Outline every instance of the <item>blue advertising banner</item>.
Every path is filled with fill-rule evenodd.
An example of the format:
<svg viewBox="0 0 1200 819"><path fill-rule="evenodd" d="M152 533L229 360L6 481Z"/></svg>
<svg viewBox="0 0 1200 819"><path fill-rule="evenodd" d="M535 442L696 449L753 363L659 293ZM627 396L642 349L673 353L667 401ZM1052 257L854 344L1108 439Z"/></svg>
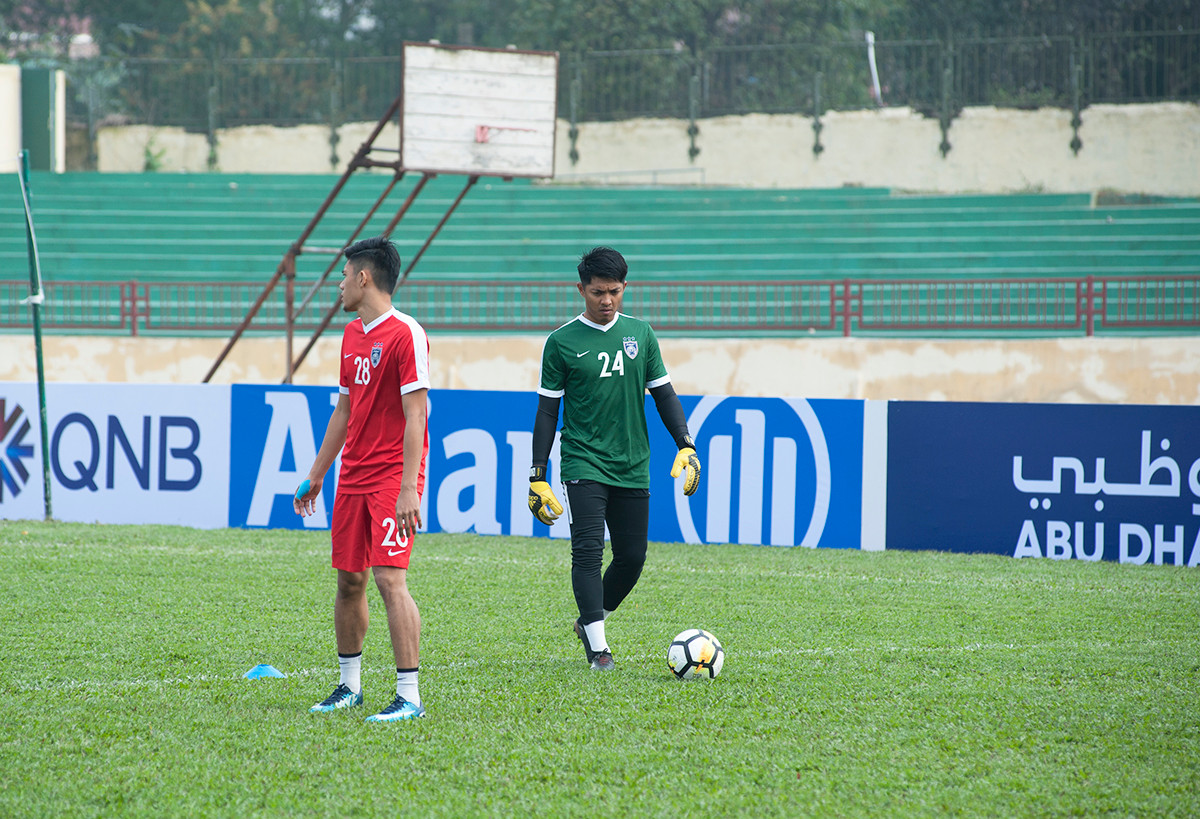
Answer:
<svg viewBox="0 0 1200 819"><path fill-rule="evenodd" d="M547 527L539 523L535 532L534 520L527 505L533 422L537 401L535 392L430 390L430 450L427 463L427 513L424 518L429 531L468 532L483 534L547 535ZM565 514L549 532L555 537L570 537ZM557 474L558 448L556 440L550 466L551 480Z"/></svg>
<svg viewBox="0 0 1200 819"><path fill-rule="evenodd" d="M422 500L424 531L533 534L533 519L526 504L532 421L536 406L535 393L430 390L429 397L430 450L427 458L426 490ZM231 416L237 420L231 433L230 527L329 529L339 462L328 473L314 515L302 519L293 511L292 495L312 464L339 396L336 387L233 386ZM565 519L554 530L556 536L569 536Z"/></svg>
<svg viewBox="0 0 1200 819"><path fill-rule="evenodd" d="M230 401L230 415L233 420L230 432L229 526L275 528L328 528L336 484L337 464L327 477L313 515L304 519L295 513L292 503L295 490L313 463L338 397L337 388L319 387L232 385Z"/></svg>
<svg viewBox="0 0 1200 819"><path fill-rule="evenodd" d="M863 505L863 401L703 397L681 398L705 469L699 492L687 499L668 474L676 449L647 397L647 420L652 446L650 539L660 541L717 542L859 548ZM570 537L566 515L551 528L536 522L527 509L528 475L537 394L528 392L432 390L430 394L430 443L423 517L427 531L465 532ZM333 388L233 386L229 525L295 528L328 528L334 488L328 476L316 514L302 520L292 510L292 493L313 460L338 394ZM551 453L549 479L557 486L558 442Z"/></svg>
<svg viewBox="0 0 1200 819"><path fill-rule="evenodd" d="M302 518L293 512L292 495L316 456L339 393L333 387L97 384L49 386L48 395L55 518L115 523L173 523L198 527L329 528L339 463L329 472L313 516ZM704 471L698 492L687 498L669 472L676 449L647 395L646 412L651 448L651 540L844 548L880 548L883 544L883 435L884 405L869 401L879 436L865 447L866 401L681 396ZM429 395L430 447L422 514L426 531L570 537L566 515L550 528L535 521L527 508L528 474L537 397L534 392L432 390ZM36 392L32 384L0 384L0 518L41 518L41 455L36 426ZM558 486L558 442L550 454L549 479Z"/></svg>
<svg viewBox="0 0 1200 819"><path fill-rule="evenodd" d="M645 408L652 449L650 538L656 541L877 549L928 549L1141 564L1200 566L1200 407L897 402L681 396L704 470L699 490L689 499L668 475L675 449L648 396ZM302 519L292 510L292 494L313 460L338 397L335 388L250 385L49 384L47 390L50 476L56 519L110 523L168 523L198 527L328 528L338 464L327 478L315 515ZM566 515L550 528L534 521L525 504L536 393L436 390L430 391L430 445L423 517L427 531L570 537ZM0 519L43 517L36 387L27 383L0 383ZM548 467L552 484L558 485L557 442Z"/></svg>
<svg viewBox="0 0 1200 819"><path fill-rule="evenodd" d="M887 549L925 549L1143 564L1200 566L1200 411L1199 407L891 402L888 409L887 482Z"/></svg>
<svg viewBox="0 0 1200 819"><path fill-rule="evenodd" d="M788 546L859 548L862 541L863 475L863 401L717 397L682 397L704 471L699 491L689 499L673 486L668 470L676 448L649 404L648 413L653 453L651 539L670 542L728 542Z"/></svg>

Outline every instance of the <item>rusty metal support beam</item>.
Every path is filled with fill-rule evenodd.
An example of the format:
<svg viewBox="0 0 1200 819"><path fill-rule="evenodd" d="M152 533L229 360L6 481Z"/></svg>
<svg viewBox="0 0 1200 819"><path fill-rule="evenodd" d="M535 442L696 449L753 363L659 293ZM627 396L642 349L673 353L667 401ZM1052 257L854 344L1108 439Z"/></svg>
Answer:
<svg viewBox="0 0 1200 819"><path fill-rule="evenodd" d="M296 370L298 369L339 310L341 302L340 294L324 315L321 322L298 357L293 359L290 348L288 352L289 367L285 383L289 383ZM410 192L397 212L391 219L381 235L389 236L401 220L407 213L428 182L437 175L426 171ZM385 197L381 197L355 231L355 236L378 208ZM314 286L301 309L306 307L315 291L324 281L332 269L332 265L327 271L321 282ZM387 189L386 193L390 192L398 179L398 176ZM456 202L461 200L462 194Z"/></svg>
<svg viewBox="0 0 1200 819"><path fill-rule="evenodd" d="M289 248L282 260L243 320L235 330L202 381L209 383L236 343L243 335L266 300L290 267L294 277L295 257L301 253L304 245L344 187L352 174L359 168L371 163L369 157L374 141L399 110L402 100L402 94L398 94L392 103L351 159L346 169L302 232L300 236ZM291 346L291 315L288 319L288 345ZM289 365L288 379L292 371ZM289 350L289 363L291 358Z"/></svg>
<svg viewBox="0 0 1200 819"><path fill-rule="evenodd" d="M233 333L204 379L208 383L249 326L281 279L285 281L286 370L282 383L291 383L295 373L340 309L340 295L325 312L319 325L298 356L294 356L294 333L298 319L310 306L337 266L345 247L353 243L392 192L406 171L401 165L399 148L377 147L373 144L383 129L396 115L402 103L401 92L348 163L346 169L295 242L290 247L252 306ZM387 168L393 171L392 179L353 231L345 245L339 248L306 244L308 240L344 188L352 174L360 169ZM324 272L307 290L296 306L296 258L305 253L330 255L332 259ZM415 266L438 235L470 189L480 179L477 174L469 176L466 184L403 272L400 283L404 283ZM425 171L409 193L401 207L389 221L382 234L389 237L436 172ZM372 150L396 154L397 160L386 161L370 157Z"/></svg>
<svg viewBox="0 0 1200 819"><path fill-rule="evenodd" d="M342 248L337 248L334 256L325 270L315 283L308 290L297 309L297 315L305 310L336 268L341 256L342 251L356 240L364 228L393 190L404 174L400 172L395 175L363 217L352 232Z"/></svg>
<svg viewBox="0 0 1200 819"><path fill-rule="evenodd" d="M286 266L284 275L286 292L285 299L286 354L287 360L291 361L294 332L294 313L293 309L296 271L295 255L290 254L285 258ZM291 383L291 369L285 374L285 383Z"/></svg>
<svg viewBox="0 0 1200 819"><path fill-rule="evenodd" d="M412 270L444 226L470 189L479 180L479 175L471 175L466 184L429 236L421 248L409 263L400 280L400 284L404 283Z"/></svg>

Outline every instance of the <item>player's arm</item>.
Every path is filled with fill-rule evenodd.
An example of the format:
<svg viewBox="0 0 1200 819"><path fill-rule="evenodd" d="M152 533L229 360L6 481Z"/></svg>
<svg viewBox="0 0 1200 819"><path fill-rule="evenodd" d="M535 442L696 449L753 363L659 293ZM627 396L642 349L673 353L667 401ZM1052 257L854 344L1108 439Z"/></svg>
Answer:
<svg viewBox="0 0 1200 819"><path fill-rule="evenodd" d="M534 424L532 450L532 463L528 504L532 513L543 523L552 524L564 510L546 479L546 471L557 425L561 398L548 396L539 394L538 406Z"/></svg>
<svg viewBox="0 0 1200 819"><path fill-rule="evenodd" d="M678 451L671 469L671 475L674 479L686 470L683 491L685 495L692 495L698 487L701 471L700 462L696 454L693 440L687 428L686 416L681 403L670 381L654 386L649 390L664 425L675 441Z"/></svg>
<svg viewBox="0 0 1200 819"><path fill-rule="evenodd" d="M402 406L405 417L405 425L401 487L396 504L396 521L401 537L411 537L422 524L418 487L427 426L427 389L422 388L402 394Z"/></svg>
<svg viewBox="0 0 1200 819"><path fill-rule="evenodd" d="M323 441L306 478L301 483L296 491L293 504L295 511L303 517L313 514L315 510L315 502L320 492L324 477L333 464L346 439L349 415L349 396L341 393L328 423Z"/></svg>

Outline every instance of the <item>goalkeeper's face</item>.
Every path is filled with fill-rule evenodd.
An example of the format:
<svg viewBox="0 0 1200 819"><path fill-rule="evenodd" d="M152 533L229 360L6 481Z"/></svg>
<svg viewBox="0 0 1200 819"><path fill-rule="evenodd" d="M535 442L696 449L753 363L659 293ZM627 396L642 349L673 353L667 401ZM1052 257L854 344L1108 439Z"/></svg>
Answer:
<svg viewBox="0 0 1200 819"><path fill-rule="evenodd" d="M585 317L594 322L601 325L606 325L614 319L616 314L620 309L626 284L615 280L599 278L593 278L587 285L580 283L576 285L585 301Z"/></svg>

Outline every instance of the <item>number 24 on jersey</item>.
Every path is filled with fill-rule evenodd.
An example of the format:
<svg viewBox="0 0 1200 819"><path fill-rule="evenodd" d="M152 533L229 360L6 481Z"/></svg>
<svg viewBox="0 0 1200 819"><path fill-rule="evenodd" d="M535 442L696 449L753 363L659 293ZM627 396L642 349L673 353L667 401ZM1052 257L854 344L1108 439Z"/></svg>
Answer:
<svg viewBox="0 0 1200 819"><path fill-rule="evenodd" d="M611 358L609 353L602 351L596 356L602 362L600 378L612 377L615 373L624 376L625 372L624 367L624 358L622 350L618 350L616 354L615 358Z"/></svg>

